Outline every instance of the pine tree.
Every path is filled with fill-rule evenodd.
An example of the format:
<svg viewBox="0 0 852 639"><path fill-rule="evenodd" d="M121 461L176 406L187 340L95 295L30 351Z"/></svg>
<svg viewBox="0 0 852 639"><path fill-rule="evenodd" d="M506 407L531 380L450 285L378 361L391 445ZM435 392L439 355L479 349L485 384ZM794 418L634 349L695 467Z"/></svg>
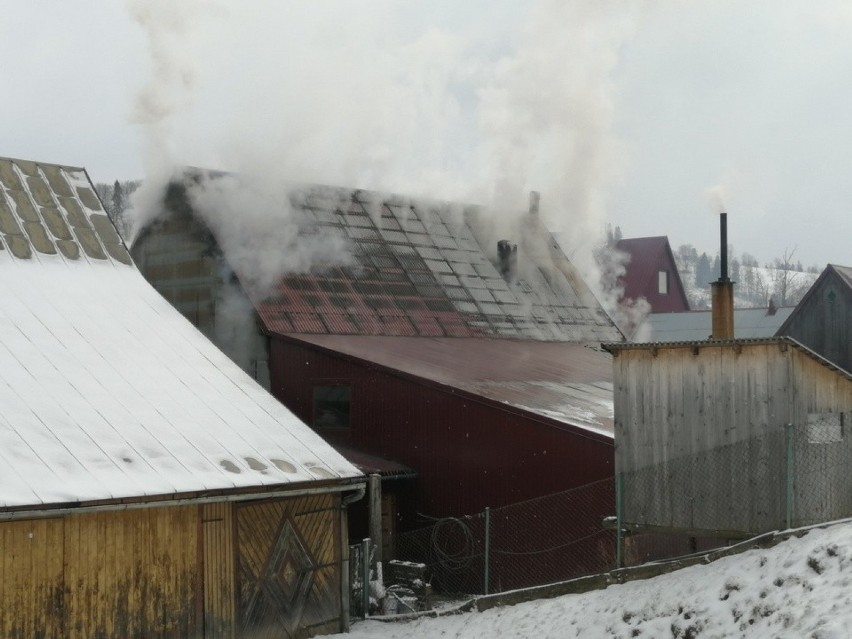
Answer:
<svg viewBox="0 0 852 639"><path fill-rule="evenodd" d="M122 217L124 210L124 196L123 189L119 181L117 179L113 186L112 200L113 206L113 219L117 222Z"/></svg>
<svg viewBox="0 0 852 639"><path fill-rule="evenodd" d="M706 253L702 253L698 259L696 270L695 280L696 286L703 288L708 287L713 278L712 269L709 257Z"/></svg>

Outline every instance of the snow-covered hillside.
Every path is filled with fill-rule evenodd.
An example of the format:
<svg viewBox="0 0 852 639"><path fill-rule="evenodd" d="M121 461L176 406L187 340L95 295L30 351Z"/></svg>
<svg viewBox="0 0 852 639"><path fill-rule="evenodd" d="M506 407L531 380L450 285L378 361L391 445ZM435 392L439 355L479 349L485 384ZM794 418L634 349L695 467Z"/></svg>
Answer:
<svg viewBox="0 0 852 639"><path fill-rule="evenodd" d="M852 636L852 523L847 522L816 530L767 550L753 550L706 565L692 567L648 580L610 586L604 590L515 605L481 612L390 623L376 621L356 622L350 634L338 636L350 639L477 638L507 637L543 639L577 637L589 639L646 637L683 639L712 638L842 639Z"/></svg>
<svg viewBox="0 0 852 639"><path fill-rule="evenodd" d="M788 270L778 268L740 265L730 276L734 283L734 304L736 308L764 308L768 306L770 298L776 306L795 306L819 276L819 272ZM696 283L696 270L693 263L685 262L677 255L676 260L683 285L692 310L710 309L710 286Z"/></svg>

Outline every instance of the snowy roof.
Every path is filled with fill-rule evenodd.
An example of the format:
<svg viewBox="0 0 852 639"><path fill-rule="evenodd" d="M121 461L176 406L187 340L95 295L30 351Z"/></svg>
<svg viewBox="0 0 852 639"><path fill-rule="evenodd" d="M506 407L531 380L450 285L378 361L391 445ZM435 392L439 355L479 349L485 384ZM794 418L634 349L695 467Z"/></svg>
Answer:
<svg viewBox="0 0 852 639"><path fill-rule="evenodd" d="M708 310L650 314L635 332L634 341L647 342L690 341L707 339L712 334L712 311ZM781 307L771 313L765 308L734 309L734 324L735 338L742 339L772 337L793 311L795 307Z"/></svg>
<svg viewBox="0 0 852 639"><path fill-rule="evenodd" d="M580 429L611 437L613 433L613 370L611 356L599 348L575 343L555 343L489 338L421 338L331 335L290 335L295 339L382 366L389 369L460 390Z"/></svg>
<svg viewBox="0 0 852 639"><path fill-rule="evenodd" d="M0 353L0 511L26 507L240 489L356 477L362 474L230 361L149 286L131 262L83 169L0 158Z"/></svg>

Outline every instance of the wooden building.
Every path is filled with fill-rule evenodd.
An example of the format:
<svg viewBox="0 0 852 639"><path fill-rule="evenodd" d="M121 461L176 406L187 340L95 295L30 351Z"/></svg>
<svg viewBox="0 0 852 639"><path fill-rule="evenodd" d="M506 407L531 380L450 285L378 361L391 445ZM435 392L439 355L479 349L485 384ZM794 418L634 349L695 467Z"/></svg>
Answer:
<svg viewBox="0 0 852 639"><path fill-rule="evenodd" d="M778 331L777 335L790 336L847 371L852 371L852 268L829 264L825 269Z"/></svg>
<svg viewBox="0 0 852 639"><path fill-rule="evenodd" d="M510 242L487 226L487 213L475 207L350 190L313 187L292 188L263 221L238 208L232 214L245 216L238 242L220 212L207 210L223 200L256 201L249 185L232 176L191 175L168 188L163 214L141 232L133 247L133 256L148 281L248 371L268 384L272 393L341 450L370 454L404 464L418 472L413 503L408 495L408 511L435 517L463 515L577 486L612 475L611 358L596 345L624 338L541 223L535 205L522 218ZM240 256L251 246L251 255L297 253L301 247L337 243L337 254L321 253L308 265L290 262L267 278L273 283L264 289L256 283L264 279ZM227 294L240 292L250 313L239 318L222 312ZM237 352L222 334L242 336ZM295 237L280 239L282 227L299 229ZM394 482L382 482L384 495L396 490Z"/></svg>
<svg viewBox="0 0 852 639"><path fill-rule="evenodd" d="M106 214L84 169L0 158L0 350L0 587L0 637L202 638L301 637L340 631L347 626L345 503L363 494L363 475L212 345L142 278Z"/></svg>
<svg viewBox="0 0 852 639"><path fill-rule="evenodd" d="M671 343L605 344L614 357L615 464L623 486L622 518L626 527L641 530L679 531L693 535L729 538L852 515L852 479L847 472L852 459L852 438L849 427L852 410L852 376L789 337L745 340L711 340Z"/></svg>

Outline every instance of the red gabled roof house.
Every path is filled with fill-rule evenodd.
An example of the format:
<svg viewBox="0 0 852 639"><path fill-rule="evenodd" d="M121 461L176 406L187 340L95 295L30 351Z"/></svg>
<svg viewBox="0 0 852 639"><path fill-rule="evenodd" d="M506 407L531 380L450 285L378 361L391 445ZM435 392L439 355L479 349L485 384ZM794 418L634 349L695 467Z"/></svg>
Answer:
<svg viewBox="0 0 852 639"><path fill-rule="evenodd" d="M652 313L676 312L689 311L689 303L674 258L667 236L621 239L616 244L616 249L628 255L625 274L619 279L624 291L622 300L637 300L643 297L650 305Z"/></svg>

